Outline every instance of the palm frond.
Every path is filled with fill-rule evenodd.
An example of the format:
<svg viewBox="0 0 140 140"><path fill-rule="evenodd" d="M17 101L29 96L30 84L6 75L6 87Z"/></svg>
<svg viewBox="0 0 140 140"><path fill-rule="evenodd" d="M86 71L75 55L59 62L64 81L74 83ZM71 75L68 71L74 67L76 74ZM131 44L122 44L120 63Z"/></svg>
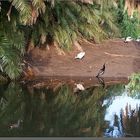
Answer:
<svg viewBox="0 0 140 140"><path fill-rule="evenodd" d="M26 24L30 24L32 17L32 12L31 5L29 0L19 0L21 1L17 0L9 0L11 1L13 6L19 11L20 15L20 17L21 23Z"/></svg>
<svg viewBox="0 0 140 140"><path fill-rule="evenodd" d="M38 12L38 13L42 14L40 13L45 13L46 8L45 1L43 0L32 0L32 4Z"/></svg>
<svg viewBox="0 0 140 140"><path fill-rule="evenodd" d="M1 62L0 64L3 72L4 72L12 79L16 79L14 78L19 77L22 71L21 65L20 61L21 63L20 51L19 51L14 47L13 47L7 38L3 36L0 36L0 56Z"/></svg>

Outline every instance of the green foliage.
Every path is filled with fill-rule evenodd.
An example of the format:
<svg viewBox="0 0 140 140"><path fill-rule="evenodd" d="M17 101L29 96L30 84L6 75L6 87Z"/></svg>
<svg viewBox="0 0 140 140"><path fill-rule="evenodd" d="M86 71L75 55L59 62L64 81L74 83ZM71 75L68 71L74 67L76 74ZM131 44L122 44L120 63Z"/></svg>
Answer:
<svg viewBox="0 0 140 140"><path fill-rule="evenodd" d="M140 34L139 27L140 26L138 22L138 18L135 16L132 18L130 18L127 14L126 12L123 17L122 25L121 30L122 28L122 36L126 37L129 36L130 36L136 39Z"/></svg>
<svg viewBox="0 0 140 140"><path fill-rule="evenodd" d="M0 92L1 90L0 99L0 127L1 131L0 132L0 136L44 136L52 137L57 136L65 137L72 136L83 136L88 137L86 136L99 137L104 136L105 129L108 127L104 119L107 107L112 104L112 102L115 98L115 96L119 96L123 94L125 89L124 85L118 84L107 86L106 90L101 87L90 87L83 91L78 91L77 93L73 93L74 90L73 87L64 83L58 83L55 88L48 87L50 86L40 88L38 87L33 87L30 85L25 86L25 85L21 87L18 83L13 83L13 82L8 85L0 85ZM9 126L14 123L17 123L18 120L24 120L19 127L20 128L10 129ZM129 123L129 120L126 121Z"/></svg>
<svg viewBox="0 0 140 140"><path fill-rule="evenodd" d="M0 36L0 71L7 74L8 75L10 79L14 79L20 76L20 75L22 71L21 64L21 60L24 53L25 48L24 47L24 35L22 31L20 29L18 24L17 26L18 21L18 17L16 17L16 12L13 11L10 21L10 23L7 19L6 14L6 9L3 9L2 7L2 11L0 13L0 31L1 29Z"/></svg>
<svg viewBox="0 0 140 140"><path fill-rule="evenodd" d="M124 12L124 0L119 0L118 4L117 13L117 21L121 30L121 33L123 37L131 36L132 37L136 39L136 38L140 36L140 30L139 28L140 26L138 18L138 13L135 12L133 16L133 17L128 16L127 11Z"/></svg>
<svg viewBox="0 0 140 140"><path fill-rule="evenodd" d="M7 83L8 79L1 74L0 75L0 85L4 83Z"/></svg>
<svg viewBox="0 0 140 140"><path fill-rule="evenodd" d="M12 2L12 4L19 12L19 18L24 25L28 24L26 23L31 24L29 23L32 17L31 12L31 10L30 1L26 0L19 0L21 1L17 0L10 0L8 1Z"/></svg>
<svg viewBox="0 0 140 140"><path fill-rule="evenodd" d="M120 5L116 8L114 0L103 0L101 1L97 0L93 1L93 4L86 3L82 3L82 1L71 1L49 0L46 1L42 0L34 0L30 1L26 0L10 0L1 2L0 21L0 29L1 31L0 36L3 43L1 43L1 50L8 48L15 51L9 51L5 53L5 51L1 51L1 60L7 63L2 65L3 72L7 73L12 80L20 75L21 71L20 59L24 53L24 49L32 42L34 46L49 45L55 42L60 48L70 50L75 42L82 38L99 43L101 41L110 37L120 35L118 27L116 25L116 21L120 26L121 31L122 29L122 35L125 36L130 35L134 37L138 36L138 23L135 17L133 19L129 19L127 15L123 13L123 0L120 0ZM4 61L4 56L5 54L7 59L12 53L16 53L11 61ZM15 57L17 57L17 62L13 62ZM117 16L114 11L114 10L117 9ZM4 43L7 43L7 47L5 47ZM9 56L7 55L9 52Z"/></svg>
<svg viewBox="0 0 140 140"><path fill-rule="evenodd" d="M127 86L127 90L128 89L131 96L136 98L140 98L140 74L139 73L135 73L133 74L129 77L130 81Z"/></svg>
<svg viewBox="0 0 140 140"><path fill-rule="evenodd" d="M12 79L14 79L20 75L21 71L22 71L20 61L21 63L21 57L20 57L18 49L16 49L16 48L11 45L12 43L5 37L0 36L0 56L1 64L0 62L1 71L5 73Z"/></svg>
<svg viewBox="0 0 140 140"><path fill-rule="evenodd" d="M11 2L13 3L12 4L17 11L19 11L19 15L21 24L26 25L32 25L34 24L33 28L32 37L36 45L36 42L40 42L40 40L38 40L42 34L47 35L45 36L51 35L52 39L58 43L61 48L63 48L70 49L74 41L79 37L83 37L88 39L89 40L93 40L93 38L95 42L99 42L104 38L108 37L108 33L107 32L108 30L117 32L117 29L114 23L113 24L114 21L110 12L112 5L113 1L110 1L111 5L108 5L108 1L104 1L104 3L94 3L93 5L89 4L84 4L80 2L68 1L63 1L56 0L55 3L54 7L51 7L51 3L42 1L34 0L32 2L32 4L25 0L19 1L15 0ZM104 25L100 25L100 21L104 20Z"/></svg>
<svg viewBox="0 0 140 140"><path fill-rule="evenodd" d="M105 107L106 106L102 107L102 102L106 96L102 88L96 87L90 88L83 92L79 92L78 95L74 95L72 87L64 84L59 87L54 91L50 88L45 87L40 89L39 88L27 87L22 88L16 83L10 83L7 89L4 90L4 93L6 100L3 99L0 103L1 108L0 109L0 121L1 125L0 126L1 130L0 132L0 136L62 136L98 136L98 137L103 135L105 123L104 119L105 111ZM20 118L24 121L18 129L9 129L10 124L17 122ZM84 129L88 129L85 133Z"/></svg>

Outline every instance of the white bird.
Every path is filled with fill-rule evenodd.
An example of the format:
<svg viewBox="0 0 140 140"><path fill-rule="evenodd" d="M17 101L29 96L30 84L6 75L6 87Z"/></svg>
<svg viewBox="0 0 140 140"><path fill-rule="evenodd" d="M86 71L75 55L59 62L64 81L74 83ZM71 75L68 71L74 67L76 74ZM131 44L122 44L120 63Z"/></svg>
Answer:
<svg viewBox="0 0 140 140"><path fill-rule="evenodd" d="M124 42L126 43L129 42L133 40L129 35L128 38L127 36Z"/></svg>
<svg viewBox="0 0 140 140"><path fill-rule="evenodd" d="M76 88L83 91L84 90L85 90L84 86L81 84L76 84Z"/></svg>
<svg viewBox="0 0 140 140"><path fill-rule="evenodd" d="M85 52L81 52L76 55L78 56L75 56L75 59L81 59L85 56Z"/></svg>
<svg viewBox="0 0 140 140"><path fill-rule="evenodd" d="M140 38L137 38L136 41L139 42L140 42Z"/></svg>

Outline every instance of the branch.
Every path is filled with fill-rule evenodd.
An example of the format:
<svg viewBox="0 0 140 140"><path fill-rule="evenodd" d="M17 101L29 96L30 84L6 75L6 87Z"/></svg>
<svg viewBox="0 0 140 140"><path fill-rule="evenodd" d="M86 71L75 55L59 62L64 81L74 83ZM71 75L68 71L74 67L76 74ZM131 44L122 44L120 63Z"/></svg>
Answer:
<svg viewBox="0 0 140 140"><path fill-rule="evenodd" d="M7 13L8 21L10 21L10 17L12 6L12 2L10 6L10 7Z"/></svg>

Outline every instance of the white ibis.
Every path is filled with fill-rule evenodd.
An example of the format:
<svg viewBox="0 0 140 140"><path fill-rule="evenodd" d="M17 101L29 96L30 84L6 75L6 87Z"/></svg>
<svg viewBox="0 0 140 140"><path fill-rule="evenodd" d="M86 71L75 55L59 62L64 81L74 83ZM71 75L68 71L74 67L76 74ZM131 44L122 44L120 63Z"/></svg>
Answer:
<svg viewBox="0 0 140 140"><path fill-rule="evenodd" d="M104 74L105 70L105 62L103 66L101 69L100 69L96 77L98 77Z"/></svg>
<svg viewBox="0 0 140 140"><path fill-rule="evenodd" d="M140 38L138 38L137 37L136 42L140 42Z"/></svg>
<svg viewBox="0 0 140 140"><path fill-rule="evenodd" d="M133 39L129 36L127 37L126 38L124 42L127 43L132 41Z"/></svg>
<svg viewBox="0 0 140 140"><path fill-rule="evenodd" d="M75 59L81 59L85 56L85 52L81 52L76 55L78 56L75 56Z"/></svg>

